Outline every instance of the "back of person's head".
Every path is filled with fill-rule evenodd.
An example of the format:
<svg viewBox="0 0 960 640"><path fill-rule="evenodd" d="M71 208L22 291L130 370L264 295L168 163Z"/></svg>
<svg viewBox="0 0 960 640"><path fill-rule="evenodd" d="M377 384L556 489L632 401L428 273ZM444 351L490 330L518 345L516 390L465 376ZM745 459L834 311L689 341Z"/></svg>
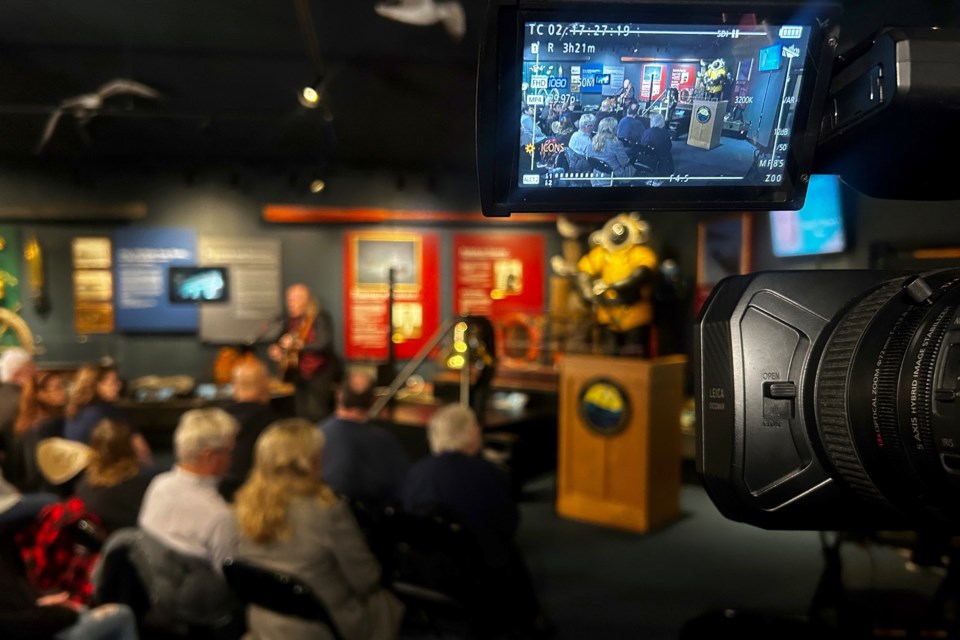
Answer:
<svg viewBox="0 0 960 640"><path fill-rule="evenodd" d="M254 464L248 479L237 492L235 498L237 519L242 533L255 542L264 543L289 537L291 531L288 514L291 501L295 498L316 498L321 504L328 505L335 503L333 492L322 482L320 465L324 446L324 436L319 428L303 418L291 418L274 422L258 438L255 447Z"/></svg>
<svg viewBox="0 0 960 640"><path fill-rule="evenodd" d="M239 402L257 402L266 403L270 398L269 373L265 364L259 359L249 357L241 360L234 368L232 374L233 398Z"/></svg>
<svg viewBox="0 0 960 640"><path fill-rule="evenodd" d="M451 404L441 408L434 413L427 425L427 435L431 452L435 455L447 452L458 452L473 455L480 449L480 433L475 413L470 409L457 404Z"/></svg>
<svg viewBox="0 0 960 640"><path fill-rule="evenodd" d="M139 471L139 464L131 440L131 432L128 426L120 421L108 418L100 421L93 430L90 437L89 445L93 451L93 456L87 471L87 481L91 486L112 487L136 476Z"/></svg>
<svg viewBox="0 0 960 640"><path fill-rule="evenodd" d="M229 448L234 444L235 436L239 429L237 421L230 415L220 408L206 408L187 411L181 417L173 436L176 459L180 463L195 463L203 451Z"/></svg>
<svg viewBox="0 0 960 640"><path fill-rule="evenodd" d="M341 409L367 411L373 406L375 401L374 390L374 380L369 376L363 373L357 372L353 372L348 375L339 392L339 405Z"/></svg>
<svg viewBox="0 0 960 640"><path fill-rule="evenodd" d="M650 116L650 126L653 128L665 128L665 121L663 115L658 113L655 113Z"/></svg>
<svg viewBox="0 0 960 640"><path fill-rule="evenodd" d="M290 418L274 422L258 437L255 447L254 471L268 479L285 477L310 479L319 482L319 465L324 443L323 433L317 426L302 418Z"/></svg>
<svg viewBox="0 0 960 640"><path fill-rule="evenodd" d="M587 113L581 116L578 122L578 127L581 131L586 129L587 127L595 125L596 121L596 117L592 114Z"/></svg>
<svg viewBox="0 0 960 640"><path fill-rule="evenodd" d="M635 117L639 110L639 104L635 102L631 102L628 106L626 112L628 116Z"/></svg>
<svg viewBox="0 0 960 640"><path fill-rule="evenodd" d="M32 374L34 365L34 360L32 355L24 349L19 347L12 347L3 351L2 355L0 355L0 383L5 383L12 382L18 384L23 384L25 378Z"/></svg>

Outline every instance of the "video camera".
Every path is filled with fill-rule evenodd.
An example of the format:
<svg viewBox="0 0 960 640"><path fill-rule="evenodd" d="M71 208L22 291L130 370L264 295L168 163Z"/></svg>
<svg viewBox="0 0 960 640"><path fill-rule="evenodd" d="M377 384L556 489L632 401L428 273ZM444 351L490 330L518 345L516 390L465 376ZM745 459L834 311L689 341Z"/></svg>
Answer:
<svg viewBox="0 0 960 640"><path fill-rule="evenodd" d="M861 192L878 197L934 200L960 197L960 184L941 154L959 138L960 34L937 27L876 30L845 46L839 41L838 4L677 2L492 1L478 75L478 171L484 215L500 216L529 211L697 211L797 209L802 206L811 173L836 173ZM960 515L960 268L916 275L878 271L762 273L723 279L702 307L695 329L695 365L698 425L697 465L711 498L727 517L773 529L855 529L957 527ZM635 100L643 130L664 129L674 163L667 169L643 152L660 134L640 138L638 150L602 120L630 115L623 102Z"/></svg>

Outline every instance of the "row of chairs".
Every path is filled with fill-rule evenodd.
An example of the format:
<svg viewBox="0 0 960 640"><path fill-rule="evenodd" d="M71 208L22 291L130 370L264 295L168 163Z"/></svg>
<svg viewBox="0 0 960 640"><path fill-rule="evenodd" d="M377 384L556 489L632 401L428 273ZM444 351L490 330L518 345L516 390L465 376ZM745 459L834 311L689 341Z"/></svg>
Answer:
<svg viewBox="0 0 960 640"><path fill-rule="evenodd" d="M385 583L406 605L408 622L441 638L445 630L468 631L479 625L470 588L482 563L474 537L452 520L438 516L418 516L392 509L383 510L374 524L362 505L350 504L361 516L374 550L383 565ZM239 559L230 559L223 565L223 576L241 605L254 605L282 614L320 623L326 626L336 640L343 637L329 611L311 587L295 576L252 564ZM151 604L148 590L142 582L125 547L117 547L104 556L102 574L111 578L98 585L98 603L119 602L130 606L140 621L142 636L158 640L218 637L229 638L238 636L236 623L219 630L186 625L171 625L153 620L150 615Z"/></svg>

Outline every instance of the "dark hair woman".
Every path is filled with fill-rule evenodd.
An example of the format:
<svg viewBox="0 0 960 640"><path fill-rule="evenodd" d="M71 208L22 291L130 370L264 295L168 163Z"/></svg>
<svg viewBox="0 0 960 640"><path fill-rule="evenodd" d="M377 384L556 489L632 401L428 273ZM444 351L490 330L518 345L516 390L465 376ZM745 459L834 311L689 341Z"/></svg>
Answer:
<svg viewBox="0 0 960 640"><path fill-rule="evenodd" d="M53 489L43 478L36 463L36 452L38 443L45 438L61 436L64 428L64 411L67 400L67 394L64 374L52 371L36 371L27 381L21 393L19 410L15 421L10 459L7 465L10 480L22 492L32 492Z"/></svg>

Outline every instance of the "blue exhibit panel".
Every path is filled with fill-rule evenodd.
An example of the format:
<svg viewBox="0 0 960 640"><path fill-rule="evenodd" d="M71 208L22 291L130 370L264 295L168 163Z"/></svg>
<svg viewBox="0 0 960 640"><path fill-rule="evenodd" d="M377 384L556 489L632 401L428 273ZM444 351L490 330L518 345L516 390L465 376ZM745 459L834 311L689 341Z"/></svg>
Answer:
<svg viewBox="0 0 960 640"><path fill-rule="evenodd" d="M168 288L168 269L174 265L195 265L197 261L197 240L195 231L187 229L124 229L115 231L113 240L116 275L115 282L115 313L117 330L131 332L196 332L199 327L199 312L196 306L171 303Z"/></svg>

